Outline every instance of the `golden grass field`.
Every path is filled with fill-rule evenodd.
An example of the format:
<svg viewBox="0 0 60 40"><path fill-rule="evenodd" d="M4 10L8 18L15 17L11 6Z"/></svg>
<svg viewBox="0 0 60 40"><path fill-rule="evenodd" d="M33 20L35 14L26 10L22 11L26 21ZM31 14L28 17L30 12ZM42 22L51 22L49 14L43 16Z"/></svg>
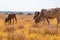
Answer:
<svg viewBox="0 0 60 40"><path fill-rule="evenodd" d="M43 22L37 24L36 23L35 24L33 18L34 15L26 15L27 14L19 15L17 14L17 20L18 20L17 25L16 22L14 24L13 23L12 24L9 24L7 23L7 25L5 26L4 20L7 17L7 14L0 14L0 40L60 40L60 27L58 27L56 26L56 23L57 22L56 19L52 19L52 20L50 20L50 25L47 24L46 20L45 23L43 24ZM59 29L57 30L57 28ZM57 32L58 31L58 32Z"/></svg>

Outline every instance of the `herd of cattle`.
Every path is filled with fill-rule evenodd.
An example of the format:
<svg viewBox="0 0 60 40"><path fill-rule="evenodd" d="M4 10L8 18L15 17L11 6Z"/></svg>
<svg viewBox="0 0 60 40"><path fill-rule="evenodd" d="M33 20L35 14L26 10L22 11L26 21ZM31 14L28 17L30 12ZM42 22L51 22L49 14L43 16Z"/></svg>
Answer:
<svg viewBox="0 0 60 40"><path fill-rule="evenodd" d="M49 21L49 19L53 19L56 18L57 20L57 27L60 21L60 8L52 8L50 9L42 9L41 12L37 11L35 11L33 19L35 20L35 23L39 23L41 21L45 21L45 18L47 20L48 24L50 24ZM17 22L16 14L12 13L11 14L10 13L6 19L5 20L5 24L7 22L11 23L12 18L14 23L14 20ZM29 15L29 14L28 13L28 15Z"/></svg>

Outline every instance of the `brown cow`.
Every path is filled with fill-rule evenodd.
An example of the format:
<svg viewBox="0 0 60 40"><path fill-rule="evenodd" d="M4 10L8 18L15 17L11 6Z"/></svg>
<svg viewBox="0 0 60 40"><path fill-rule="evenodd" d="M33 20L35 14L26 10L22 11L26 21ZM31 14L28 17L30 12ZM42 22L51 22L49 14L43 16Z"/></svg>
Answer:
<svg viewBox="0 0 60 40"><path fill-rule="evenodd" d="M7 18L5 19L5 23L8 22L11 24L11 21L12 19L14 24L14 18L17 23L17 21L16 14L12 13L13 14L9 14Z"/></svg>
<svg viewBox="0 0 60 40"><path fill-rule="evenodd" d="M35 22L38 22L37 23L41 21L42 18L43 20L43 18L47 20L47 21L49 25L49 20L47 19L52 19L56 18L57 20L57 26L58 26L60 19L60 8L55 8L51 9L47 10L49 9L42 9L40 14L35 17L34 15ZM36 12L35 14L37 14ZM39 21L37 21L37 20L38 20Z"/></svg>

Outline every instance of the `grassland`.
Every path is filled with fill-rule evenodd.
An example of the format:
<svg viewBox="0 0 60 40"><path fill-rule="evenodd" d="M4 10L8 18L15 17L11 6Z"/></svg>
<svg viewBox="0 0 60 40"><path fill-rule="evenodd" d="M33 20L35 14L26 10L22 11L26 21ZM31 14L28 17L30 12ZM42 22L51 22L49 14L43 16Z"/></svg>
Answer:
<svg viewBox="0 0 60 40"><path fill-rule="evenodd" d="M10 24L6 23L8 24L5 26L5 22L4 21L7 16L7 14L0 14L0 40L60 40L60 27L57 27L56 24L57 23L56 19L54 19L50 20L51 25L48 25L46 21L45 21L44 25L43 22L39 23L38 24L34 23L33 16L35 15L28 15L22 14L24 15L18 15L17 13L17 18L18 22L16 24L16 22L13 24L14 23ZM57 28L58 28L58 29L57 30Z"/></svg>

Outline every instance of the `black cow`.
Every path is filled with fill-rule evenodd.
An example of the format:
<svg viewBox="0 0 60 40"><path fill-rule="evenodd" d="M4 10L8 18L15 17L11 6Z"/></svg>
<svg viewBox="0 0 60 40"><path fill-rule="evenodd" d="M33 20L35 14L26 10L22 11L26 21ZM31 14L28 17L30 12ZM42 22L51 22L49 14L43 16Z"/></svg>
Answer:
<svg viewBox="0 0 60 40"><path fill-rule="evenodd" d="M12 13L13 14L9 14L7 18L5 19L5 23L9 22L11 25L11 21L12 19L14 24L14 20L17 22L16 14Z"/></svg>

